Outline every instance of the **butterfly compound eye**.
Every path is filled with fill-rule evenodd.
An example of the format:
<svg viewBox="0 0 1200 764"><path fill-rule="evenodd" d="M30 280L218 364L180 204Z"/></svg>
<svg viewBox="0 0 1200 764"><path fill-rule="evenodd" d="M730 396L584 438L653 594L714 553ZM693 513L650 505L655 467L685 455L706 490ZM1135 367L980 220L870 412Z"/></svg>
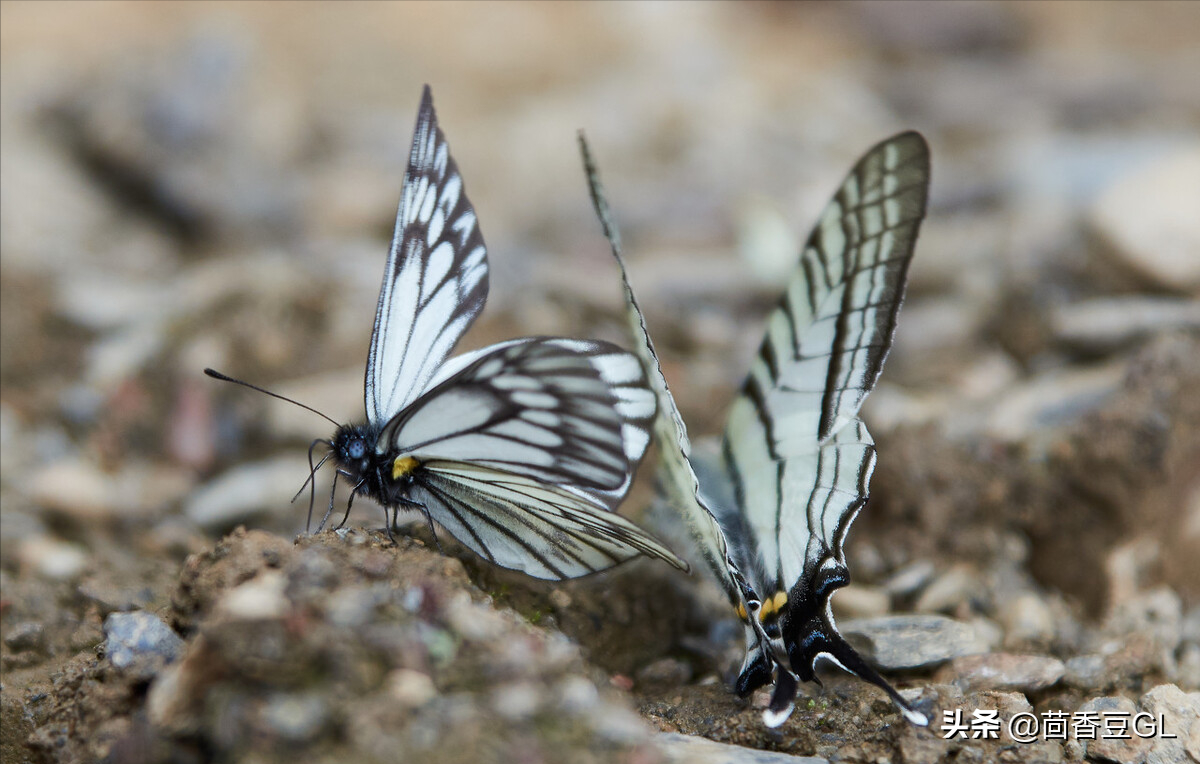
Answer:
<svg viewBox="0 0 1200 764"><path fill-rule="evenodd" d="M347 449L349 456L353 459L361 459L364 455L366 451L365 443L360 439L353 439L348 445Z"/></svg>

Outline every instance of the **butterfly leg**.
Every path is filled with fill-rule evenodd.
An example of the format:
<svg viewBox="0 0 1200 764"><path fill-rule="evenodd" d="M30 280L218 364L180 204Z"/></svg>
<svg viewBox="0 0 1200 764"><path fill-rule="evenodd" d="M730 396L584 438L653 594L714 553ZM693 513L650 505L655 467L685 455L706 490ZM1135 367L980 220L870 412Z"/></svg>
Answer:
<svg viewBox="0 0 1200 764"><path fill-rule="evenodd" d="M332 483L329 504L327 509L318 527L317 533L319 533L324 529L325 525L333 511L336 491L337 478L341 471L336 469Z"/></svg>
<svg viewBox="0 0 1200 764"><path fill-rule="evenodd" d="M365 481L361 481L354 486L349 497L344 515L337 527L339 529L343 528L348 519L353 503L355 497Z"/></svg>

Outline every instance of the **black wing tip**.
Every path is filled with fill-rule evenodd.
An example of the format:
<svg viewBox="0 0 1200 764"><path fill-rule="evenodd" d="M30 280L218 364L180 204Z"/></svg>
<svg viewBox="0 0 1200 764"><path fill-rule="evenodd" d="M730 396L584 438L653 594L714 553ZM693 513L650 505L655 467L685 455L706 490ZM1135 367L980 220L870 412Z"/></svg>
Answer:
<svg viewBox="0 0 1200 764"><path fill-rule="evenodd" d="M431 87L427 82L422 86L421 111L428 110L432 111L433 107L433 103Z"/></svg>

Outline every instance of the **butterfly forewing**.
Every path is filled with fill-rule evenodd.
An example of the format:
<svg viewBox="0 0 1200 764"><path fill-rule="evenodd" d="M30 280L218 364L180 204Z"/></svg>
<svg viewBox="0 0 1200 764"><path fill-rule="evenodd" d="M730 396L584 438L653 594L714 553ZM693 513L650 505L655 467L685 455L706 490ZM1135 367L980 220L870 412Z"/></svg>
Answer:
<svg viewBox="0 0 1200 764"><path fill-rule="evenodd" d="M909 131L877 145L857 163L823 213L803 249L799 269L789 283L780 305L769 317L766 337L747 381L745 394L753 397L764 411L773 451L779 457L811 450L813 439L824 440L855 416L876 382L890 346L917 231L925 210L929 173L928 149L921 135Z"/></svg>
<svg viewBox="0 0 1200 764"><path fill-rule="evenodd" d="M437 122L429 87L425 88L418 116L391 248L379 298L365 376L365 401L368 420L381 425L426 391L446 357L482 308L486 297L488 285L485 247L472 206L466 196L461 177Z"/></svg>
<svg viewBox="0 0 1200 764"><path fill-rule="evenodd" d="M619 401L594 359L626 357L626 385L642 378L635 358L606 343L548 339L532 339L507 344L480 355L470 364L426 393L384 427L376 450L426 460L433 459L469 462L587 491L616 491L626 487L633 468L626 453L626 428L630 423L620 409L631 404ZM648 435L643 428L639 437L643 451Z"/></svg>

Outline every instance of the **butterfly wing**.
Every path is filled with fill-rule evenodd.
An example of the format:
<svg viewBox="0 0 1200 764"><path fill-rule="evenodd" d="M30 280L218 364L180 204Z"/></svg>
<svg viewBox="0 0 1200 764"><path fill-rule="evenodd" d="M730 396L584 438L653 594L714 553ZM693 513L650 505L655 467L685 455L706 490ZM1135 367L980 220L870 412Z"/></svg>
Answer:
<svg viewBox="0 0 1200 764"><path fill-rule="evenodd" d="M433 460L424 462L422 474L408 496L425 507L431 517L465 545L492 563L538 578L553 580L572 578L598 572L640 554L659 558L685 571L688 566L661 543L596 499L525 475L472 462Z"/></svg>
<svg viewBox="0 0 1200 764"><path fill-rule="evenodd" d="M579 143L593 205L621 274L627 322L635 353L644 368L658 402L658 414L654 421L654 436L659 445L659 486L669 502L684 516L696 545L714 577L726 591L732 605L748 613L756 613L760 605L758 597L741 574L731 557L725 534L715 518L709 499L701 494L701 485L691 461L691 446L684 423L668 386L647 328L645 319L632 290L621 251L619 232L613 223L605 195L585 138L581 132ZM766 636L759 630L754 640L766 644Z"/></svg>
<svg viewBox="0 0 1200 764"><path fill-rule="evenodd" d="M866 500L875 458L874 445L857 412L879 375L890 347L919 224L925 211L929 174L928 149L921 135L909 131L878 144L858 162L827 207L805 245L798 273L790 282L780 306L769 316L766 336L746 382L732 405L722 451L741 517L722 518L736 544L735 554L767 597L783 591L788 597L779 617L783 645L793 671L802 679L812 679L815 659L826 656L886 690L913 722L926 724L924 716L910 709L889 685L860 658L838 632L829 609L830 595L849 580L842 547L848 529ZM795 682L779 682L766 719L773 727L788 718ZM738 687L746 692L770 680L759 667L745 665Z"/></svg>
<svg viewBox="0 0 1200 764"><path fill-rule="evenodd" d="M630 364L631 356L624 351L609 344L561 338L540 338L539 341L566 351L584 355L595 371L608 386L616 401L615 411L620 418L623 450L630 466L639 464L649 444L651 430L655 417L657 401L652 391L647 388L644 372ZM529 341L527 338L507 341L460 355L447 361L432 382L431 387L440 384L487 355ZM592 489L586 492L588 497L599 500L613 510L621 503L632 482L635 473L630 469L621 485L608 489ZM572 486L570 490L580 491L579 486Z"/></svg>
<svg viewBox="0 0 1200 764"><path fill-rule="evenodd" d="M641 553L658 557L686 570L686 564L653 538L610 510L623 498L648 440L656 405L637 358L607 343L553 338L536 338L503 343L468 355L448 375L394 419L382 431L377 451L416 459L421 466L405 499L419 503L458 540L492 562L541 578L558 579L594 573Z"/></svg>
<svg viewBox="0 0 1200 764"><path fill-rule="evenodd" d="M465 194L462 180L437 121L430 90L426 85L419 110L393 238L377 308L365 376L365 405L369 422L383 424L428 389L441 364L484 305L488 287L486 251L473 208Z"/></svg>
<svg viewBox="0 0 1200 764"><path fill-rule="evenodd" d="M474 463L601 496L626 487L636 462L630 462L627 427L640 428L638 455L644 450L655 401L645 384L641 368L635 357L605 342L536 338L500 344L472 356L473 361L426 393L383 427L376 451L427 459Z"/></svg>

